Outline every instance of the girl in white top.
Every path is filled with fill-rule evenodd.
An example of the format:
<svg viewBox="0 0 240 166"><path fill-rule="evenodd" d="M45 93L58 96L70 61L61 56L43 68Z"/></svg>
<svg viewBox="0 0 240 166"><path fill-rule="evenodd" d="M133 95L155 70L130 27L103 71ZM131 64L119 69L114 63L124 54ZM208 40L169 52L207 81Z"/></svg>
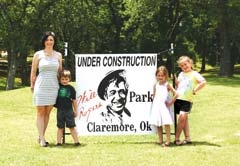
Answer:
<svg viewBox="0 0 240 166"><path fill-rule="evenodd" d="M154 96L152 105L150 113L150 117L149 122L152 125L157 127L157 129L159 140L159 144L165 147L170 145L170 125L173 124L174 120L173 116L173 112L171 108L172 104L173 104L177 97L177 93L175 89L168 83L168 72L166 67L164 66L160 66L157 70L155 74L157 81L154 86L153 94ZM163 124L165 126L166 136L166 141L167 142L163 143L163 137L162 132L163 132L162 128ZM172 98L170 92L174 93Z"/></svg>

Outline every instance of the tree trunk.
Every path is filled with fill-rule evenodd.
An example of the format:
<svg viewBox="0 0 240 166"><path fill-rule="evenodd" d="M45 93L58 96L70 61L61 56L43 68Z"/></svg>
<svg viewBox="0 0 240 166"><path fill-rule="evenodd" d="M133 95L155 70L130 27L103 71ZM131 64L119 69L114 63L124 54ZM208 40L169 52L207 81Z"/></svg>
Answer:
<svg viewBox="0 0 240 166"><path fill-rule="evenodd" d="M220 35L220 69L219 76L224 77L232 77L233 75L231 68L232 68L231 58L230 51L228 35L228 20L229 22L227 11L227 1L225 0L219 0L219 7L220 21L219 25Z"/></svg>
<svg viewBox="0 0 240 166"><path fill-rule="evenodd" d="M30 69L31 71L30 67L27 62L27 51L23 53L20 53L20 57L19 57L17 73L21 78L21 82L23 86L29 86L30 80L29 81L30 77L29 79L30 73Z"/></svg>
<svg viewBox="0 0 240 166"><path fill-rule="evenodd" d="M200 73L205 72L206 64L206 56L208 52L208 48L207 50L208 46L207 48L208 43L207 45L207 39L205 39L205 33L204 36L204 40L201 40L201 46L203 46L201 50L202 60Z"/></svg>
<svg viewBox="0 0 240 166"><path fill-rule="evenodd" d="M12 90L14 87L15 78L16 70L16 55L13 50L12 48L11 51L7 51L11 53L8 56L8 73L7 77L6 90Z"/></svg>
<svg viewBox="0 0 240 166"><path fill-rule="evenodd" d="M231 68L232 76L234 73L234 65L238 63L237 61L237 57L239 53L239 51L236 43L234 42L231 46L230 48L231 52L230 50L231 56Z"/></svg>
<svg viewBox="0 0 240 166"><path fill-rule="evenodd" d="M202 56L202 60L200 73L201 73L205 72L206 66L206 52L207 54L206 50L208 49L204 48L203 47L204 50Z"/></svg>

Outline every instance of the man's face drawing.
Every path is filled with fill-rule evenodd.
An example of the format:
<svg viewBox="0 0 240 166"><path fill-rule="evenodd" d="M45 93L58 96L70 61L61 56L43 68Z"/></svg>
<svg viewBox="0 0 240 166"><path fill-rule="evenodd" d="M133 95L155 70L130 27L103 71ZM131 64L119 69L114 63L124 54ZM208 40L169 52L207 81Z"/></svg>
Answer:
<svg viewBox="0 0 240 166"><path fill-rule="evenodd" d="M122 82L117 82L116 80L112 82L111 82L106 90L106 99L109 103L110 108L114 111L120 111L125 107L127 94L128 91L125 85L125 82L121 81Z"/></svg>

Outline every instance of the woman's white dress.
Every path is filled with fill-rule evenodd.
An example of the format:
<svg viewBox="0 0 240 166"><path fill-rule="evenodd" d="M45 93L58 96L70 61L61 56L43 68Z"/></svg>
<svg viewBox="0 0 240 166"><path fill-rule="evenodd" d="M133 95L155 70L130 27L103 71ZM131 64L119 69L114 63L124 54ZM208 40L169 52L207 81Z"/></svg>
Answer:
<svg viewBox="0 0 240 166"><path fill-rule="evenodd" d="M38 68L39 72L34 86L34 90L33 101L35 106L54 105L56 101L57 96L59 87L58 77L59 63L57 56L57 52L54 51L52 56L50 57L46 56L43 50L37 52L39 60Z"/></svg>
<svg viewBox="0 0 240 166"><path fill-rule="evenodd" d="M152 125L157 126L169 125L173 124L174 120L173 119L173 113L172 108L170 108L166 107L165 101L169 101L171 100L171 96L167 88L168 82L164 83L166 84L161 85L158 83L155 84L155 96L153 100L151 108L150 113L149 123Z"/></svg>

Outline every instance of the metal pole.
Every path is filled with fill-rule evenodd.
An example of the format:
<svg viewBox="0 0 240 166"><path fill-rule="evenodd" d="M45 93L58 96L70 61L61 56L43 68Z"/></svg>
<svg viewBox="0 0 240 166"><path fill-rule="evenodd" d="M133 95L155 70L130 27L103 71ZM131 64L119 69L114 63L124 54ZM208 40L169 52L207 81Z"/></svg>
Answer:
<svg viewBox="0 0 240 166"><path fill-rule="evenodd" d="M62 143L65 144L65 127L64 125L62 138Z"/></svg>
<svg viewBox="0 0 240 166"><path fill-rule="evenodd" d="M173 83L171 84L173 84L173 88L175 88L175 65L174 50L174 45L175 44L171 43L171 51L172 57L171 55L172 62L172 66L171 64L172 68L173 79ZM173 106L174 112L174 136L176 134L177 122L177 116L174 108L174 104Z"/></svg>
<svg viewBox="0 0 240 166"><path fill-rule="evenodd" d="M172 82L174 89L175 87L175 76L174 78L175 71L175 67L174 63L175 65L174 60L175 62L174 55L174 45L172 42L170 45L170 49L165 50L157 53L157 61L158 63L160 59L162 54L167 53L171 52L169 53L171 53L171 57L170 62L171 66L169 66L173 69L171 69L173 76L173 84ZM176 114L174 109L174 132L175 133L170 133L175 135L176 131L176 125L177 127L176 121L177 123L176 118ZM157 66L158 68L158 65L162 65L163 64L158 64ZM174 108L174 106L172 107ZM165 134L164 132L163 134Z"/></svg>
<svg viewBox="0 0 240 166"><path fill-rule="evenodd" d="M64 49L65 51L64 56L67 56L68 54L68 42L64 42Z"/></svg>

